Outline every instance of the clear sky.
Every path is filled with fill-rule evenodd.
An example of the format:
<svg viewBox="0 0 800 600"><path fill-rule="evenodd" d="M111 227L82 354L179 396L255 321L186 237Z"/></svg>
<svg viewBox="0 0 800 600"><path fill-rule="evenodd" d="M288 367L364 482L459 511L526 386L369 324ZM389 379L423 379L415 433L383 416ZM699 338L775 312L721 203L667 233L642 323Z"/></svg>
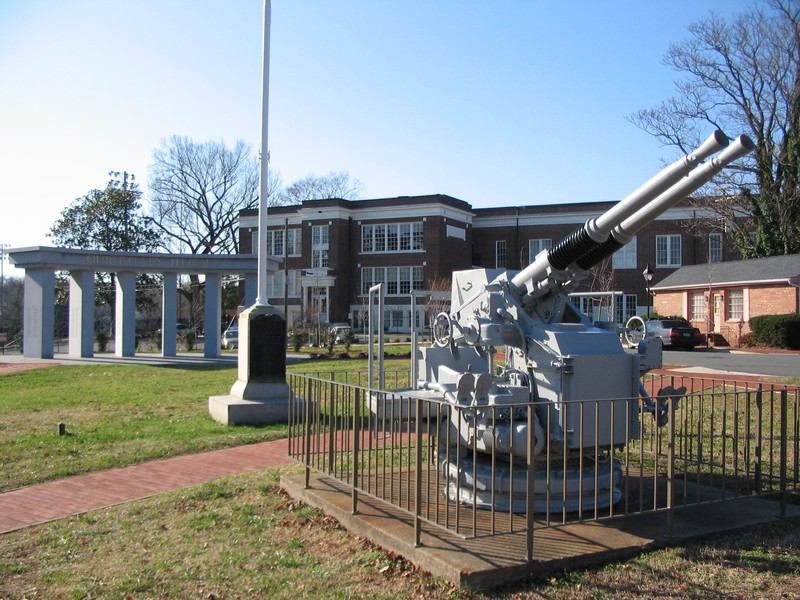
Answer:
<svg viewBox="0 0 800 600"><path fill-rule="evenodd" d="M269 138L271 166L287 184L306 175L345 171L363 183L363 198L444 193L471 203L475 208L622 199L675 155L624 118L639 109L654 107L673 94L676 74L660 63L669 43L687 38L686 26L714 11L727 16L753 6L746 0L272 0ZM53 244L45 235L64 207L93 189L105 187L109 170L133 172L147 195L147 173L153 150L172 134L233 144L238 138L259 147L263 0L0 0L0 242L15 247ZM6 265L6 274L21 275Z"/></svg>

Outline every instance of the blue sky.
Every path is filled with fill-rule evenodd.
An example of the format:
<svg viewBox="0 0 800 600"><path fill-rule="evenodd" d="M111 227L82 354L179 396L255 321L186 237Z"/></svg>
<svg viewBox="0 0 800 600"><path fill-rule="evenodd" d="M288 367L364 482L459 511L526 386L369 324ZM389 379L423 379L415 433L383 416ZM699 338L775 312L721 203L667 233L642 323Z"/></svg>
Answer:
<svg viewBox="0 0 800 600"><path fill-rule="evenodd" d="M714 11L725 16L750 8L753 2L733 0L582 0L544 1L408 0L272 0L269 142L271 166L287 184L311 173L346 172L363 182L363 198L445 193L480 207L620 200L675 156L624 118L639 109L654 107L673 94L676 74L660 62L670 43L687 37L686 26ZM64 207L92 189L104 187L110 170L134 172L145 193L153 149L171 135L186 135L197 141L241 139L259 148L263 0L0 0L0 242L16 247L51 244L45 235Z"/></svg>

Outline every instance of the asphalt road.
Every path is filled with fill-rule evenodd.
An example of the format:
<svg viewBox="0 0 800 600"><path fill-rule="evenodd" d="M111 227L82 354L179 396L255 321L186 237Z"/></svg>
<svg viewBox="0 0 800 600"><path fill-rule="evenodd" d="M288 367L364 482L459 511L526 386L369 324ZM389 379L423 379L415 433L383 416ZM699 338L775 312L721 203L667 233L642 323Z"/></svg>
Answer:
<svg viewBox="0 0 800 600"><path fill-rule="evenodd" d="M729 372L784 377L800 377L800 352L782 352L778 350L768 353L759 353L715 348L707 349L699 348L693 351L677 350L665 350L663 354L663 366L694 366Z"/></svg>

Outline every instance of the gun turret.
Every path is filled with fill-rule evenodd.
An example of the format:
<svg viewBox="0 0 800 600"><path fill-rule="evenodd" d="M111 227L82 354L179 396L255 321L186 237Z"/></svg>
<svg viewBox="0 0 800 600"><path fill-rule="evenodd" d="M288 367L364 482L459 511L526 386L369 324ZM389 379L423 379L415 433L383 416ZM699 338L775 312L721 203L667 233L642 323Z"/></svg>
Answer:
<svg viewBox="0 0 800 600"><path fill-rule="evenodd" d="M718 130L700 148L668 167L601 216L591 219L549 250L540 252L521 273L481 269L453 272L450 312L438 315L434 324L434 345L416 350L417 395L438 398L452 406L439 433L438 460L449 498L478 506L531 510L513 494L513 488L531 485L526 466L510 468L499 477L495 468L497 455L523 457L543 465L536 473L559 473L560 482L534 480L533 504L567 511L610 506L621 498L623 471L613 452L638 437L640 416L649 413L663 426L667 413L647 396L639 377L661 363L661 341L643 339L634 353L621 347L618 328L592 323L567 296L592 267L629 242L637 232L706 183L725 166L753 150L754 144L744 135L732 142ZM505 365L494 365L494 353L501 348Z"/></svg>
<svg viewBox="0 0 800 600"><path fill-rule="evenodd" d="M730 140L720 131L715 131L698 149L667 167L601 216L589 220L581 227L549 249L536 256L530 265L513 277L510 285L523 297L522 302L526 304L554 289L558 284L582 278L586 271L630 241L636 232L706 183L726 165L751 151L755 147L747 136L740 136L729 148ZM700 162L721 150L722 154L698 168Z"/></svg>

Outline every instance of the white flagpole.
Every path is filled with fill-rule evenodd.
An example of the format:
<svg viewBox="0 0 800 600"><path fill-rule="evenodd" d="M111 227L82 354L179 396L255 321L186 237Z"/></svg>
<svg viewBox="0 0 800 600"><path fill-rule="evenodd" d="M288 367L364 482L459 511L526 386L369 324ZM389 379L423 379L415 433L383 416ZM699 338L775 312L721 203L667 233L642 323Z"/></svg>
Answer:
<svg viewBox="0 0 800 600"><path fill-rule="evenodd" d="M267 295L267 211L269 150L268 143L269 71L270 28L271 18L271 0L264 0L263 64L262 70L261 140L259 194L259 210L257 278L258 286L256 302L256 306L269 306Z"/></svg>

